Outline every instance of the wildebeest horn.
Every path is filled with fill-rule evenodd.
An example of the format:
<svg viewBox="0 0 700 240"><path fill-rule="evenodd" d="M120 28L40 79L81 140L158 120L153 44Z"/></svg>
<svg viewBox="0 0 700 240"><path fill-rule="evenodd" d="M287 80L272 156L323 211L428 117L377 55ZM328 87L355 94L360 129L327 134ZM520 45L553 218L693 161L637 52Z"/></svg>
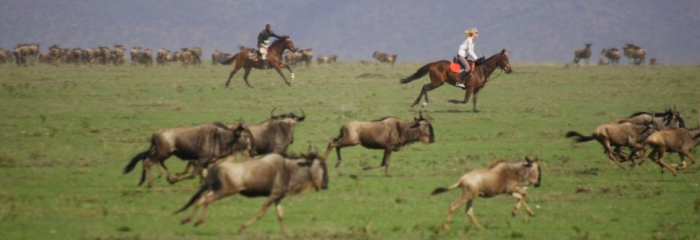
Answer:
<svg viewBox="0 0 700 240"><path fill-rule="evenodd" d="M271 112L271 117L274 117L274 111L275 111L277 107L274 107Z"/></svg>
<svg viewBox="0 0 700 240"><path fill-rule="evenodd" d="M419 119L422 119L420 120L424 119L422 112L422 110L420 110L419 113Z"/></svg>

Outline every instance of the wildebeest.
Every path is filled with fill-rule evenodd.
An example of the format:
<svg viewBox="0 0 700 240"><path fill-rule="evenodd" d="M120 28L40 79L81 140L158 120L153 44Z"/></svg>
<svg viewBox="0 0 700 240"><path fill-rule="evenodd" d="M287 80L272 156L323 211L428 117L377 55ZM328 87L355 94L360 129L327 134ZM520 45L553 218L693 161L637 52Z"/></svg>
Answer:
<svg viewBox="0 0 700 240"><path fill-rule="evenodd" d="M623 47L624 55L628 58L628 62L631 66L631 64L638 65L643 65L645 61L646 51L642 48L633 44L628 43Z"/></svg>
<svg viewBox="0 0 700 240"><path fill-rule="evenodd" d="M372 56L375 59L382 63L388 63L392 65L394 64L397 58L397 55L391 55L386 53L378 52L380 51L375 51Z"/></svg>
<svg viewBox="0 0 700 240"><path fill-rule="evenodd" d="M294 55L296 56L294 57L299 59L295 59L296 64L297 63L304 63L305 65L305 67L310 67L311 64L313 60L313 53L312 48L308 48L301 51L300 50L301 55Z"/></svg>
<svg viewBox="0 0 700 240"><path fill-rule="evenodd" d="M661 130L653 134L646 139L646 143L653 149L649 156L649 158L658 164L661 168L662 174L664 168L668 168L676 176L676 171L663 161L664 154L667 152L674 152L678 153L681 160L680 169L687 167L685 163L685 157L690 158L692 164L695 164L696 160L691 152L700 142L700 129L697 128L690 130L683 128L673 128L669 129Z"/></svg>
<svg viewBox="0 0 700 240"><path fill-rule="evenodd" d="M335 63L337 60L337 55L330 55L328 56L319 56L317 59L317 63L320 64L328 64Z"/></svg>
<svg viewBox="0 0 700 240"><path fill-rule="evenodd" d="M323 158L327 159L332 149L336 149L338 161L337 160L336 168L340 166L342 160L340 150L344 147L355 146L359 144L366 148L373 149L384 149L384 154L381 165L375 166L367 165L362 169L367 170L383 167L385 168L385 175L389 177L389 172L390 158L392 151L398 151L417 141L427 144L435 142L435 137L433 127L428 119L424 118L421 111L420 117L416 118L412 121L406 121L393 117L386 117L382 119L373 121L352 121L344 125L340 130L340 135L329 143Z"/></svg>
<svg viewBox="0 0 700 240"><path fill-rule="evenodd" d="M294 113L285 113L277 115L274 115L275 108L271 112L271 118L258 124L246 124L253 138L255 150L255 154L282 153L286 153L287 149L294 141L294 128L296 123L304 121L306 117L302 109L302 116L298 116ZM238 124L229 125L229 128L235 128Z"/></svg>
<svg viewBox="0 0 700 240"><path fill-rule="evenodd" d="M213 124L205 124L191 127L175 128L161 130L152 135L149 149L137 154L128 164L124 170L124 174L128 173L133 170L135 166L138 162L143 161L143 168L141 180L138 185L142 185L147 174L148 180L148 187L152 187L153 183L151 168L154 164L165 169L167 173L167 180L172 184L186 178L193 178L208 164L212 161L226 156L240 152L249 156L255 155L253 137L249 130L245 128L244 124L239 124L234 130L218 122ZM185 161L197 161L194 170L188 175L181 176L179 173L173 178L170 172L164 165L164 161L173 155Z"/></svg>
<svg viewBox="0 0 700 240"><path fill-rule="evenodd" d="M454 184L448 187L440 187L433 190L432 195L436 195L459 187L462 191L461 198L450 205L443 228L449 231L449 225L451 221L451 216L454 211L462 205L466 204L466 212L472 223L474 223L478 228L483 229L474 216L472 204L477 197L484 197L488 198L503 194L509 194L518 201L513 210L511 215L515 216L519 211L521 205L524 205L528 214L534 216L533 210L529 207L525 201L527 192L518 186L528 186L534 184L535 187L539 187L541 183L541 179L542 175L540 162L538 158L531 159L526 156L525 160L521 160L510 162L502 160L495 162L485 169L471 171L465 174Z"/></svg>
<svg viewBox="0 0 700 240"><path fill-rule="evenodd" d="M115 66L119 66L124 64L125 60L124 59L124 53L125 49L123 45L117 44L114 45L113 56L113 63Z"/></svg>
<svg viewBox="0 0 700 240"><path fill-rule="evenodd" d="M185 210L196 203L195 208L181 223L186 225L196 214L198 209L203 206L201 217L195 224L196 227L204 222L209 204L230 195L239 193L246 197L267 197L261 209L254 218L242 225L238 232L241 233L264 215L271 204L275 205L281 232L286 233L283 220L283 211L281 203L283 198L302 193L313 188L317 191L328 187L328 174L324 158L319 158L316 152L311 152L298 156L287 156L276 154L266 155L259 159L242 162L238 162L231 158L221 160L208 169L209 173L204 183L184 207L177 211L176 214Z"/></svg>
<svg viewBox="0 0 700 240"><path fill-rule="evenodd" d="M591 48L592 44L590 43L586 43L585 46L585 48L581 49L577 49L574 54L574 56L573 63L577 65L578 65L580 60L584 58L587 66L589 63L589 59L591 55Z"/></svg>
<svg viewBox="0 0 700 240"><path fill-rule="evenodd" d="M626 118L617 119L610 122L611 123L619 123L628 122L639 125L643 125L651 121L655 127L659 129L676 128L684 128L685 126L684 120L682 118L679 111L675 110L675 105L673 109L668 109L662 113L658 113L638 112L633 114Z"/></svg>
<svg viewBox="0 0 700 240"><path fill-rule="evenodd" d="M603 48L605 49L602 49L601 55L607 58L608 60L608 64L613 65L619 65L620 53L619 49L615 48L611 48L607 49Z"/></svg>
<svg viewBox="0 0 700 240"><path fill-rule="evenodd" d="M615 156L620 156L625 158L620 150L621 147L626 146L632 149L629 158L632 162L633 165L635 156L639 158L643 157L644 140L656 130L656 129L652 122L646 122L642 125L635 124L630 122L623 122L621 123L609 123L598 126L590 136L586 136L574 131L569 131L566 135L567 138L576 137L576 142L587 142L592 140L596 140L603 145L605 154L622 169L626 169ZM613 153L612 146L616 146Z"/></svg>
<svg viewBox="0 0 700 240"><path fill-rule="evenodd" d="M168 57L170 53L170 51L163 47L162 47L157 51L156 60L158 66L165 66L168 60Z"/></svg>
<svg viewBox="0 0 700 240"><path fill-rule="evenodd" d="M218 50L215 50L212 54L212 59L211 57L212 63L212 65L217 65L219 62L219 60L221 56L222 52L217 49Z"/></svg>

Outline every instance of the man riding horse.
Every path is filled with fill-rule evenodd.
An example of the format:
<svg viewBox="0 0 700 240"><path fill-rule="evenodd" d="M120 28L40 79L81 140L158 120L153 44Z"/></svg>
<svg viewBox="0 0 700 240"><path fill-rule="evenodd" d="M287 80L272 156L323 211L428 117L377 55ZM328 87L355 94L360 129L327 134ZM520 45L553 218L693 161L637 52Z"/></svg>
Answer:
<svg viewBox="0 0 700 240"><path fill-rule="evenodd" d="M266 62L267 50L269 41L267 40L271 37L274 37L278 39L282 37L277 35L272 31L271 26L270 24L267 24L264 30L259 33L257 43L259 50L261 60L262 58L261 65L261 66L264 70L266 67Z"/></svg>

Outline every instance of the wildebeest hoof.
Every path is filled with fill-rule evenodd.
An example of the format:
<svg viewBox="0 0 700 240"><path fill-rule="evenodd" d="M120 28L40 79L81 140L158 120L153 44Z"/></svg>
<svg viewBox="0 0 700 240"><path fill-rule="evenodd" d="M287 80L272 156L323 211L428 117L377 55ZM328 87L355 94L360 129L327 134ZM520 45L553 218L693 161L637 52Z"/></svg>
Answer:
<svg viewBox="0 0 700 240"><path fill-rule="evenodd" d="M245 230L245 227L241 227L238 232L238 234L243 234Z"/></svg>
<svg viewBox="0 0 700 240"><path fill-rule="evenodd" d="M199 220L193 225L196 227L204 223L204 220Z"/></svg>
<svg viewBox="0 0 700 240"><path fill-rule="evenodd" d="M182 226L183 225L186 224L192 220L188 218L184 219L181 221Z"/></svg>

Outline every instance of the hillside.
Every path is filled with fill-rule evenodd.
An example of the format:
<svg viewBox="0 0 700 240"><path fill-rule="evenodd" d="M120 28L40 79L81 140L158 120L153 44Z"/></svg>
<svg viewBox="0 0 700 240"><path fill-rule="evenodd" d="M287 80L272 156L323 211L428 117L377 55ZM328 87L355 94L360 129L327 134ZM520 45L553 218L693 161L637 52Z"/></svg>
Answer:
<svg viewBox="0 0 700 240"><path fill-rule="evenodd" d="M600 48L619 47L630 41L647 49L648 58L657 57L662 63L685 64L700 64L700 57L696 52L685 49L700 49L700 32L695 30L700 24L700 2L688 0L675 1L671 4L652 0L632 1L549 1L529 0L513 2L509 1L472 1L468 6L465 2L452 0L436 3L417 0L395 1L317 1L313 0L237 2L214 0L191 2L158 0L150 1L107 1L29 0L4 2L0 8L0 48L11 48L22 42L39 42L45 50L51 44L58 43L65 47L88 47L118 44L156 48L164 47L172 49L188 46L203 46L206 55L217 49L232 52L240 45L253 46L257 34L266 23L271 23L277 33L290 35L299 47L312 47L316 55L338 54L342 60L370 59L374 50L399 54L399 61L426 61L448 58L455 53L465 29L476 25L482 33L477 46L477 54L490 55L503 48L513 51L513 60L523 62L570 62L574 49L582 47L585 42L593 42L594 60L599 59Z"/></svg>

